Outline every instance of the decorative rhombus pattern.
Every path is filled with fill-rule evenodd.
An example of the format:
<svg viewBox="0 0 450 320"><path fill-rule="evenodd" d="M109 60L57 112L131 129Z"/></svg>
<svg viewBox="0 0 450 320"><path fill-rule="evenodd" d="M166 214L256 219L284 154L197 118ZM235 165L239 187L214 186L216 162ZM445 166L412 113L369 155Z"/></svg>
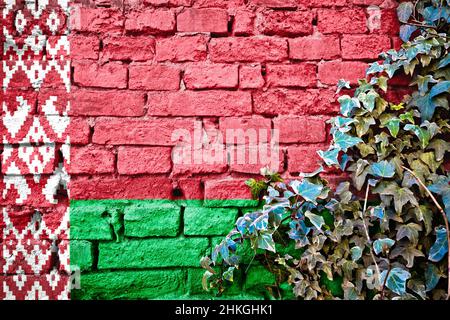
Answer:
<svg viewBox="0 0 450 320"><path fill-rule="evenodd" d="M1 83L2 89L1 121L0 125L3 150L1 165L1 208L0 219L1 258L0 262L1 280L0 299L68 299L70 291L69 282L69 193L67 189L69 181L67 167L70 163L69 113L70 107L70 48L68 38L68 28L69 2L65 0L6 0L2 5L2 22L3 42Z"/></svg>

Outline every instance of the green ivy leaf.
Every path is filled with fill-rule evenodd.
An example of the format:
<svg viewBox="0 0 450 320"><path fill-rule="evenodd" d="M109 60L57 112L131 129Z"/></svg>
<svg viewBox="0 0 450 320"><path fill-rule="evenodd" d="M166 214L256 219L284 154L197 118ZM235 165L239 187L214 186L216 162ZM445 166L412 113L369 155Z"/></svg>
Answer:
<svg viewBox="0 0 450 320"><path fill-rule="evenodd" d="M419 250L414 247L416 246L408 245L400 245L393 249L390 255L390 259L394 259L400 256L404 258L407 262L407 267L411 269L414 265L414 261L415 257L424 257L425 255Z"/></svg>

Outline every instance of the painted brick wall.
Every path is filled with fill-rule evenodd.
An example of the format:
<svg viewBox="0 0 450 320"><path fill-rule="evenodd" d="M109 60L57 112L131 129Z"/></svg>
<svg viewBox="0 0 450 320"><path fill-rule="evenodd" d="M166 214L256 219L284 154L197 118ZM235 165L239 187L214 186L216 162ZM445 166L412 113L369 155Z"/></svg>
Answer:
<svg viewBox="0 0 450 320"><path fill-rule="evenodd" d="M338 110L334 95L336 82L343 77L353 83L363 76L368 62L376 59L379 52L398 45L395 1L371 0L195 0L96 0L87 4L75 4L70 19L71 27L72 81L71 123L75 129L72 134L71 197L71 263L80 265L82 272L82 289L72 295L77 298L124 298L205 297L200 287L201 270L198 261L231 226L235 217L256 203L248 202L250 195L243 183L246 179L257 175L262 164L230 164L225 161L211 164L174 164L170 155L175 144L170 138L173 131L180 128L192 133L194 121L200 121L206 129L216 129L224 133L227 128L263 128L280 130L280 163L276 165L285 177L316 169L318 158L316 150L328 148L326 120ZM229 294L236 297L263 298L264 285L273 283L273 279L255 266L260 271L241 276ZM172 199L166 203L155 201L135 202L129 199ZM331 170L328 175L333 182L336 174ZM404 90L394 90L398 99ZM94 201L88 199L127 199Z"/></svg>
<svg viewBox="0 0 450 320"><path fill-rule="evenodd" d="M235 164L224 161L211 164L174 164L170 155L173 147L170 137L173 130L182 128L192 132L194 120L201 121L205 129L216 129L224 133L227 128L263 128L280 130L280 163L276 165L286 178L316 168L318 157L315 151L328 147L326 120L336 112L335 85L341 77L354 82L363 76L368 62L376 59L379 52L398 45L395 2L378 0L325 0L321 1L291 0L177 0L113 1L106 0L75 6L71 14L72 92L71 120L78 128L72 135L71 197L76 200L71 203L71 264L79 265L82 271L82 290L73 292L74 298L147 298L206 297L200 286L201 270L198 261L231 228L236 217L255 205L243 183L246 178L257 175L262 164ZM266 285L273 284L274 279L256 264L249 275L241 274L228 294L236 298L263 298ZM87 199L169 199L178 201L149 200L145 201L119 200L91 201ZM332 182L335 173L328 172ZM377 12L371 5L381 6ZM381 20L374 18L380 12Z"/></svg>

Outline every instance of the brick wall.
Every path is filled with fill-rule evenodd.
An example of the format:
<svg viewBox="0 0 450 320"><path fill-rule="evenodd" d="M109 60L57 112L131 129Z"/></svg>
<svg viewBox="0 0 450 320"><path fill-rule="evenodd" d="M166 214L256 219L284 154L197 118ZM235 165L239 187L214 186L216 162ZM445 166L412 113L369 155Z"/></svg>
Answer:
<svg viewBox="0 0 450 320"><path fill-rule="evenodd" d="M59 14L63 27L70 26L71 89L70 96L55 84L57 75L50 73L39 91L23 92L32 103L33 120L45 114L42 107L51 94L60 98L55 104L58 117L70 100L70 203L70 261L81 268L81 290L72 291L72 298L203 298L199 260L231 228L236 217L256 206L244 182L247 178L257 176L260 168L268 163L260 159L255 163L235 163L229 161L230 151L226 150L212 163L175 163L172 154L177 146L172 134L179 129L195 135L195 126L200 123L211 142L217 132L226 135L228 129L279 130L279 161L270 164L287 178L316 169L318 158L316 150L327 148L329 140L325 121L337 112L335 85L341 77L354 83L363 76L368 62L376 60L378 52L400 45L394 0L104 0L76 1L73 5L68 22ZM274 279L255 262L249 274L239 273L228 295L235 298L261 298L267 294L266 285L274 284ZM35 187L27 203L17 206L17 201L1 199L17 220L31 221L35 210L45 207L40 187ZM62 269L66 278L68 242L64 233L57 242L59 259L48 254L49 268ZM43 220L50 226L64 222L62 209L41 209ZM69 158L58 154L44 173L49 175L61 158L65 167ZM391 98L398 99L404 92L401 80ZM47 178L38 182L31 174L26 182L44 187ZM250 263L251 251L245 247L243 263ZM338 177L336 171L328 171L327 176L333 183ZM50 252L51 243L45 239L46 253ZM35 276L30 270L30 276L44 279L43 272ZM8 167L2 160L2 176ZM42 60L38 52L32 59ZM55 138L58 145L67 141ZM1 231L6 228L0 220Z"/></svg>
<svg viewBox="0 0 450 320"><path fill-rule="evenodd" d="M218 161L213 163L175 164L171 156L174 146L171 135L175 129L184 129L192 133L194 121L200 121L206 131L213 129L225 134L226 129L279 129L280 161L273 165L286 177L316 169L318 158L316 150L327 148L329 140L325 121L338 111L334 93L341 77L354 83L363 76L368 62L375 60L379 52L398 45L395 1L371 0L144 0L104 1L75 5L71 15L72 89L71 122L76 129L72 135L71 199L71 261L82 268L82 290L72 292L75 298L149 298L206 297L200 285L202 272L198 261L231 228L236 217L255 205L243 183L249 177L256 176L265 163L241 164ZM275 280L256 263L249 275L238 274L235 286L227 293L236 298L262 298L266 289ZM248 264L251 253L248 249L243 261ZM329 171L328 177L335 182L335 172ZM88 199L120 199L116 200L93 201ZM135 199L171 199L139 201Z"/></svg>

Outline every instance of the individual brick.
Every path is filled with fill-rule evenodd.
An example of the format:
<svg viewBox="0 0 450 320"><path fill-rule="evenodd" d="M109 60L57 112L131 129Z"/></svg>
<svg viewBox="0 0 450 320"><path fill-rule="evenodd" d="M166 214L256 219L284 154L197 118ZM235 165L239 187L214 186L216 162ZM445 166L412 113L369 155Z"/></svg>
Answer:
<svg viewBox="0 0 450 320"><path fill-rule="evenodd" d="M258 6L266 6L270 8L278 8L282 9L283 8L287 9L296 8L297 6L297 1L295 0L250 0L250 4L251 3Z"/></svg>
<svg viewBox="0 0 450 320"><path fill-rule="evenodd" d="M200 32L223 33L227 33L228 29L228 14L226 10L215 8L195 9L197 8L187 8L177 15L177 30L180 32Z"/></svg>
<svg viewBox="0 0 450 320"><path fill-rule="evenodd" d="M201 61L206 59L207 53L207 45L208 37L203 35L197 35L193 36L179 36L168 38L158 39L156 43L156 61L171 61L175 62L196 61Z"/></svg>
<svg viewBox="0 0 450 320"><path fill-rule="evenodd" d="M125 208L124 215L124 228L125 236L130 237L139 237L139 238L155 236L168 236L173 237L178 234L180 226L180 207L177 205L168 203L164 204L154 203L156 204L133 205Z"/></svg>
<svg viewBox="0 0 450 320"><path fill-rule="evenodd" d="M289 114L296 115L334 114L339 111L339 104L336 103L335 93L333 90L323 89L293 90L279 89L262 92L258 92L253 95L254 103L254 112L258 114L278 116L279 114L285 115Z"/></svg>
<svg viewBox="0 0 450 320"><path fill-rule="evenodd" d="M342 53L342 57L345 59L374 59L378 58L379 54L390 49L391 47L391 39L387 36L365 35L344 35L341 41Z"/></svg>
<svg viewBox="0 0 450 320"><path fill-rule="evenodd" d="M186 207L184 213L184 234L189 236L222 235L226 235L232 228L237 218L238 213L237 209L216 208L194 207Z"/></svg>
<svg viewBox="0 0 450 320"><path fill-rule="evenodd" d="M173 189L172 182L166 177L145 176L139 177L131 177L127 176L111 177L97 176L92 178L76 176L71 178L70 186L71 198L76 200L97 199L160 199L171 198Z"/></svg>
<svg viewBox="0 0 450 320"><path fill-rule="evenodd" d="M211 64L189 64L186 68L184 74L184 80L185 84L188 89L206 89L229 88L236 88L238 85L238 65L218 64Z"/></svg>
<svg viewBox="0 0 450 320"><path fill-rule="evenodd" d="M205 194L204 205L208 207L252 207L257 206L259 200L253 200L251 195L250 188L245 185L245 181L240 179L232 179L212 180L210 179L205 181Z"/></svg>
<svg viewBox="0 0 450 320"><path fill-rule="evenodd" d="M289 39L289 56L291 59L308 60L319 60L323 59L327 60L337 58L340 56L340 47L339 38L333 35L329 36L319 35L313 35L315 36L302 37L293 39Z"/></svg>
<svg viewBox="0 0 450 320"><path fill-rule="evenodd" d="M75 117L71 117L70 122L68 129L68 134L70 138L70 143L73 145L84 145L89 143L89 138L90 128L86 119L84 118Z"/></svg>
<svg viewBox="0 0 450 320"><path fill-rule="evenodd" d="M79 89L75 89L72 91L71 108L68 114L75 116L116 116L120 117L131 116L142 116L144 113L145 95L140 92L123 91L113 90L107 91Z"/></svg>
<svg viewBox="0 0 450 320"><path fill-rule="evenodd" d="M318 12L318 20L317 24L319 32L324 34L335 33L351 34L360 33L365 33L367 30L367 20L366 15L363 9L347 9L343 10L325 9L319 9Z"/></svg>
<svg viewBox="0 0 450 320"><path fill-rule="evenodd" d="M310 146L289 146L287 151L288 157L288 171L291 173L297 173L301 172L306 173L313 172L318 169L322 161L317 152L319 150L326 150L326 146L318 146L312 145Z"/></svg>
<svg viewBox="0 0 450 320"><path fill-rule="evenodd" d="M99 243L99 252L98 269L108 269L112 268L119 269L135 269L169 267L197 267L200 263L200 259L204 256L209 245L207 238L152 238L154 239L136 240L126 240L118 243L112 242L105 242Z"/></svg>
<svg viewBox="0 0 450 320"><path fill-rule="evenodd" d="M271 87L314 87L317 81L316 74L316 70L317 68L315 64L307 63L300 63L302 64L280 65L273 65L269 64L266 68L267 76L267 84Z"/></svg>
<svg viewBox="0 0 450 320"><path fill-rule="evenodd" d="M129 175L142 174L154 174L171 172L171 149L166 147L127 147L118 147L117 168L119 174Z"/></svg>
<svg viewBox="0 0 450 320"><path fill-rule="evenodd" d="M70 240L70 261L72 271L74 267L78 267L82 271L90 270L92 268L94 260L94 253L93 246L92 242L83 240Z"/></svg>
<svg viewBox="0 0 450 320"><path fill-rule="evenodd" d="M240 88L245 89L257 89L263 87L265 82L261 72L261 65L242 65L239 69L239 84Z"/></svg>
<svg viewBox="0 0 450 320"><path fill-rule="evenodd" d="M163 9L149 9L151 10L139 11L133 11L127 15L127 18L125 22L125 30L131 32L142 32L151 34L168 33L175 31L175 15L172 11Z"/></svg>
<svg viewBox="0 0 450 320"><path fill-rule="evenodd" d="M290 116L281 116L274 119L274 129L279 130L280 136L280 143L316 143L325 142L326 138L326 129L325 120L319 117L303 116L296 117Z"/></svg>
<svg viewBox="0 0 450 320"><path fill-rule="evenodd" d="M271 129L271 121L270 119L258 116L244 117L226 117L220 118L219 127L226 144L236 145L243 144L252 144L257 143L265 138L269 136Z"/></svg>
<svg viewBox="0 0 450 320"><path fill-rule="evenodd" d="M100 41L97 36L79 35L69 35L71 60L84 59L91 59L95 60L98 59L100 46Z"/></svg>
<svg viewBox="0 0 450 320"><path fill-rule="evenodd" d="M319 81L323 84L336 85L340 79L343 79L350 82L352 84L356 84L358 80L364 78L366 70L368 67L366 63L357 61L328 61L323 63L319 64L318 73Z"/></svg>
<svg viewBox="0 0 450 320"><path fill-rule="evenodd" d="M76 5L71 8L70 21L70 26L72 31L107 33L120 33L124 25L124 17L119 9L115 8L91 8L83 7L79 5Z"/></svg>
<svg viewBox="0 0 450 320"><path fill-rule="evenodd" d="M125 271L119 270L117 271L112 271L82 274L80 281L82 283L80 290L72 290L71 293L72 298L79 299L103 299L107 300L114 299L161 299L165 297L173 299L180 296L183 292L183 284L184 274L182 270L157 270Z"/></svg>
<svg viewBox="0 0 450 320"><path fill-rule="evenodd" d="M85 60L82 61L73 61L72 63L74 70L73 76L75 84L86 87L115 88L126 88L127 84L127 66L119 62L111 62L101 65L96 62Z"/></svg>
<svg viewBox="0 0 450 320"><path fill-rule="evenodd" d="M262 36L257 37L243 38L216 38L212 39L209 46L210 56L211 60L215 62L225 62L244 61L255 62L278 61L282 61L286 59L288 55L287 41L284 39Z"/></svg>
<svg viewBox="0 0 450 320"><path fill-rule="evenodd" d="M106 149L102 147L92 146L86 147L75 147L71 148L71 162L69 168L69 173L74 174L89 174L112 173L114 172L114 165L115 157L111 150Z"/></svg>
<svg viewBox="0 0 450 320"><path fill-rule="evenodd" d="M103 39L103 52L102 59L111 60L121 60L140 61L144 61L153 59L155 52L155 40L152 38L144 36L133 37L123 36L111 36Z"/></svg>
<svg viewBox="0 0 450 320"><path fill-rule="evenodd" d="M176 67L161 65L132 64L129 68L129 88L132 89L159 90L178 90L180 86L180 70Z"/></svg>
<svg viewBox="0 0 450 320"><path fill-rule="evenodd" d="M238 9L235 14L234 19L234 26L233 28L234 34L239 36L246 35L252 35L254 32L254 21L256 16L255 15L252 11L245 9Z"/></svg>
<svg viewBox="0 0 450 320"><path fill-rule="evenodd" d="M93 138L93 142L99 144L126 145L145 145L168 146L177 144L173 139L174 132L177 130L187 130L191 132L194 126L194 120L177 118L177 119L172 118L168 119L164 118L150 118L146 119L136 118L128 118L124 119L118 118L98 118L95 123Z"/></svg>
<svg viewBox="0 0 450 320"><path fill-rule="evenodd" d="M148 108L148 114L156 116L235 116L250 114L252 109L251 95L247 92L238 92L211 90L198 92L189 91L169 93L149 93L147 102Z"/></svg>
<svg viewBox="0 0 450 320"><path fill-rule="evenodd" d="M111 227L107 216L106 207L103 205L93 204L85 202L79 202L75 205L71 203L70 212L70 235L71 241L76 240L111 240L113 239Z"/></svg>
<svg viewBox="0 0 450 320"><path fill-rule="evenodd" d="M275 284L276 280L275 274L271 272L263 266L257 265L251 267L246 274L247 274L245 282L244 287L246 291L255 291L260 294L267 290L265 286L270 286Z"/></svg>
<svg viewBox="0 0 450 320"><path fill-rule="evenodd" d="M258 15L256 21L257 28L260 33L268 35L290 36L307 35L312 34L313 30L313 23L312 23L314 15L311 11L280 11L265 11Z"/></svg>

